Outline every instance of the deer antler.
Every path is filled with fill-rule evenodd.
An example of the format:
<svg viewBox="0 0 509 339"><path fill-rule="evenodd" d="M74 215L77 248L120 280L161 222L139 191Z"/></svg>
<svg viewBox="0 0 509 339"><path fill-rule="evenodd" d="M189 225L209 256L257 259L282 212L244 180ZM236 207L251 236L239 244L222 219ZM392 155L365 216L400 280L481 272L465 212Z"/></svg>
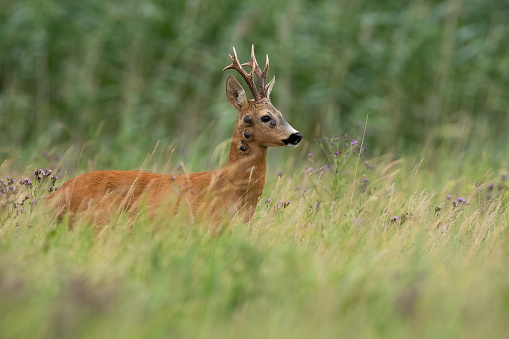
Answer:
<svg viewBox="0 0 509 339"><path fill-rule="evenodd" d="M233 47L234 56L229 55L232 60L232 64L224 68L223 71L229 69L233 69L238 71L244 79L249 87L251 91L256 102L258 102L265 98L268 98L267 91L265 84L266 77L269 67L269 58L266 54L266 62L263 72L260 68L255 57L254 48L254 43L251 50L251 58L249 62L241 64L238 59L235 47ZM242 68L245 66L251 67L251 71L248 73ZM255 83L254 79L254 75L256 75L258 86Z"/></svg>

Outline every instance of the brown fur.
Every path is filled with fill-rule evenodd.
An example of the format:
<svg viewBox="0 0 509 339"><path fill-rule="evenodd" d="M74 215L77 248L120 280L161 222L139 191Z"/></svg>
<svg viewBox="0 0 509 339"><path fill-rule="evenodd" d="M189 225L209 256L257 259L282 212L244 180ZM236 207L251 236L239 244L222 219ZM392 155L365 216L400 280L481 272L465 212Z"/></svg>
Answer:
<svg viewBox="0 0 509 339"><path fill-rule="evenodd" d="M47 198L47 203L55 205L57 217L62 218L66 213L83 215L94 224L107 224L116 210L135 215L139 208L146 206L149 214L153 218L160 214L165 215L173 215L180 209L188 210L192 216L210 218L211 222L216 223L224 217L230 219L238 214L246 221L250 219L264 188L265 183L267 150L269 146L285 146L283 140L297 132L283 118L281 114L271 103L268 97L273 83L268 90L267 97L259 101L248 100L244 88L231 76L227 78L226 90L227 98L238 111L237 123L233 132L228 162L226 166L215 171L194 173L174 176L134 171L120 171L114 170L93 172L80 175L66 182ZM270 116L273 122L262 122L261 116ZM250 119L245 120L247 114Z"/></svg>

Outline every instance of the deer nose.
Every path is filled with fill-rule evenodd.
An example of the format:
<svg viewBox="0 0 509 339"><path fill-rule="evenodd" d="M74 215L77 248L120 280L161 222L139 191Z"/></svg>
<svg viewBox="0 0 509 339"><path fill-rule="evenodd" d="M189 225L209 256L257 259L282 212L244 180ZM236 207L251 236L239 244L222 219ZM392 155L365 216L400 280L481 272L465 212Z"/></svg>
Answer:
<svg viewBox="0 0 509 339"><path fill-rule="evenodd" d="M292 134L286 139L285 138L284 142L286 145L295 146L300 142L303 137L303 135L302 134L297 132Z"/></svg>

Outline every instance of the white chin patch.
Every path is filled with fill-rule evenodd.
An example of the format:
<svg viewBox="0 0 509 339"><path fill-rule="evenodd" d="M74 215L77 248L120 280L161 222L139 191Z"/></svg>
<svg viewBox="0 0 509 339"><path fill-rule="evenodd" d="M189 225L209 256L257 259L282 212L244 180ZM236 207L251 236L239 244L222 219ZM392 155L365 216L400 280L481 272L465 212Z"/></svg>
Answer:
<svg viewBox="0 0 509 339"><path fill-rule="evenodd" d="M294 144L290 143L285 146L289 147L293 147L294 148L298 146L298 144Z"/></svg>

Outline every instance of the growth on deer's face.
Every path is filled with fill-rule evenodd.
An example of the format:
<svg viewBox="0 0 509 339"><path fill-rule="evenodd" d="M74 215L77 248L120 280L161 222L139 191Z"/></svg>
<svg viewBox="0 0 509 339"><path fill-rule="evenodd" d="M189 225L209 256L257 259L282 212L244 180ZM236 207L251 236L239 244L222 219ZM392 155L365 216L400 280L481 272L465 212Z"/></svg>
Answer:
<svg viewBox="0 0 509 339"><path fill-rule="evenodd" d="M214 225L225 218L230 219L237 215L248 221L252 215L264 188L266 171L266 159L268 147L287 146L297 146L303 136L287 123L280 112L271 104L269 97L276 78L265 84L269 64L268 57L263 71L259 68L252 46L250 62L240 64L235 49L231 64L224 69L236 69L245 80L253 96L251 100L247 98L246 92L233 76L229 76L226 83L226 92L228 100L238 112L237 123L233 132L228 163L224 168L213 171L175 175L165 175L135 171L100 171L83 174L65 182L59 190L52 193L46 200L56 207L57 215L61 219L67 212L71 215L81 214L95 224L107 224L113 212L120 210L135 216L142 204L146 206L150 217L174 215L179 209L184 209ZM246 66L251 68L250 74L243 70Z"/></svg>

